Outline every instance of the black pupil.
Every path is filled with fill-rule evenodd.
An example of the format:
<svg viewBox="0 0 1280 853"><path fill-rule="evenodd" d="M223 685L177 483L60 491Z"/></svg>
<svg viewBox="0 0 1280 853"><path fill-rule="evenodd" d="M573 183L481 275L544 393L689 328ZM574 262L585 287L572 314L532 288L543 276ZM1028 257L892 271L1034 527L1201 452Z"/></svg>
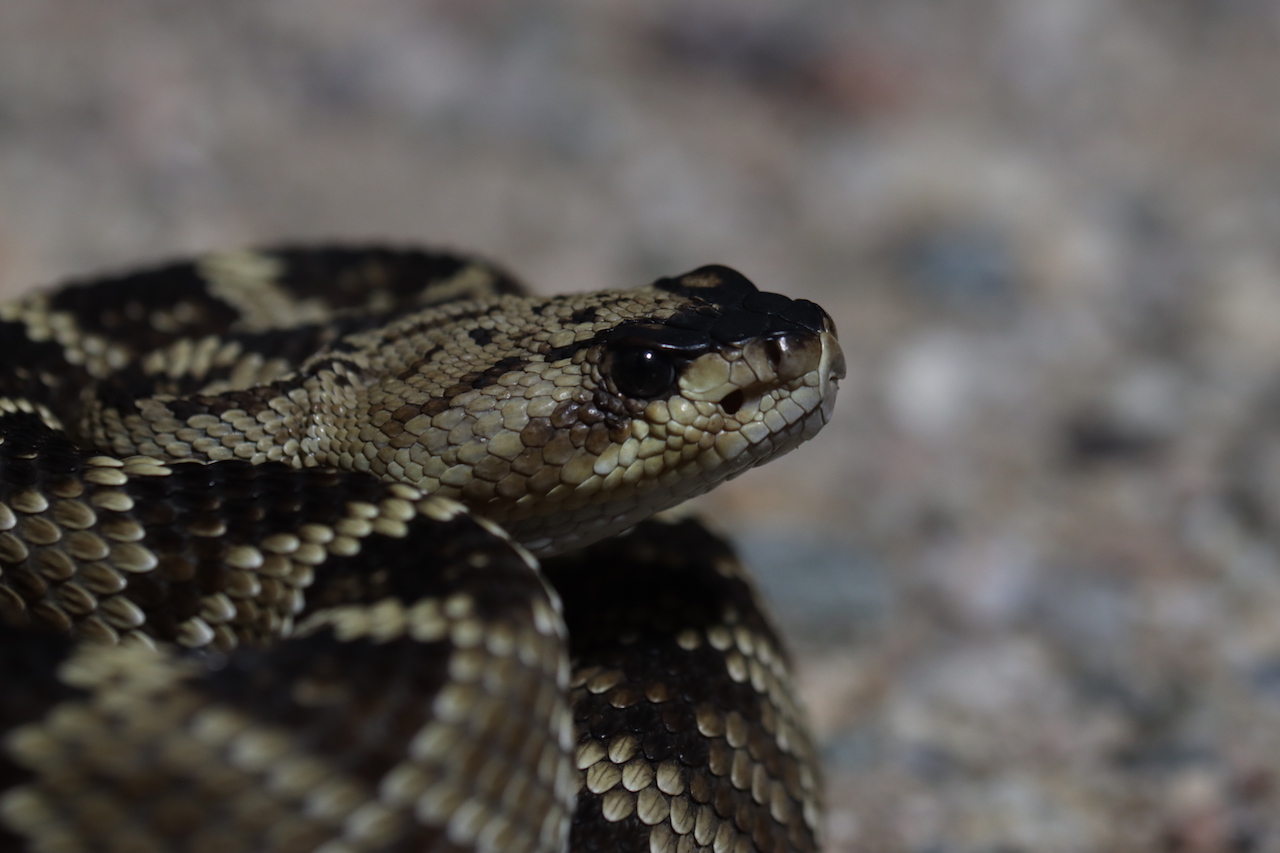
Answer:
<svg viewBox="0 0 1280 853"><path fill-rule="evenodd" d="M612 362L611 372L613 380L620 393L633 398L650 398L664 395L674 386L676 379L676 368L668 356L662 352L643 348L626 348L615 353Z"/></svg>

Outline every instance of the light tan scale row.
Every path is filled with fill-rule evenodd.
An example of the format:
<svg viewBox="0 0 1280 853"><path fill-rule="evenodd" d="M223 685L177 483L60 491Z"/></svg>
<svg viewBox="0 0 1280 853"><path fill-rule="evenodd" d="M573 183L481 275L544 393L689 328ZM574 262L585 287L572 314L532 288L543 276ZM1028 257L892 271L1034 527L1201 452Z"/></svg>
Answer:
<svg viewBox="0 0 1280 853"><path fill-rule="evenodd" d="M292 372L295 366L280 358L268 359L258 353L245 350L242 342L217 336L208 336L201 338L184 338L167 347L152 352L141 358L140 365L145 375L165 377L172 379L191 378L202 380L215 370L227 370L227 377L203 385L198 393L212 395L273 381Z"/></svg>
<svg viewBox="0 0 1280 853"><path fill-rule="evenodd" d="M756 853L757 849L750 834L740 830L731 819L720 817L710 803L698 803L686 797L665 795L653 786L636 792L620 789L611 790L600 798L601 817L611 822L623 821L633 815L649 828L649 842L651 851L736 851ZM777 814L789 814L789 803L773 811L774 820L778 820Z"/></svg>
<svg viewBox="0 0 1280 853"><path fill-rule="evenodd" d="M45 425L54 430L61 430L62 426L58 418L45 406L33 403L29 400L22 398L13 398L0 396L0 414L16 414L21 413L37 415ZM4 436L0 434L0 445L5 441Z"/></svg>
<svg viewBox="0 0 1280 853"><path fill-rule="evenodd" d="M754 755L748 748L749 733L746 722L736 710L727 715L705 704L698 708L699 732L709 740L708 769L713 777L728 778L736 790L749 793L758 805L769 805L773 818L783 824L791 822L791 801L803 803L811 798L815 780L801 769L794 779L771 779L760 755ZM579 745L575 758L578 769L584 772L583 783L587 790L602 795L616 789L636 794L651 786L667 796L679 796L690 786L706 787L707 781L694 769L685 769L671 762L664 762L655 768L643 755L636 755L633 735L618 735L606 746L597 742Z"/></svg>

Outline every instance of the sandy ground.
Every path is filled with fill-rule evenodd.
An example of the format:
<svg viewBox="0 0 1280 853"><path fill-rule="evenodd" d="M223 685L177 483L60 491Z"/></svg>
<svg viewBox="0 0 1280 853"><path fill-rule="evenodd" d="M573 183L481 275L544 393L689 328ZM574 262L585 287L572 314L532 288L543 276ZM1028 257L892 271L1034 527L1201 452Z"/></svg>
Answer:
<svg viewBox="0 0 1280 853"><path fill-rule="evenodd" d="M1280 851L1280 195L1280 7L1269 0L1055 0L718 2L250 0L181 4L156 0L0 2L0 288L7 294L61 278L193 251L283 240L392 240L473 248L500 260L542 291L628 285L715 261L738 267L764 287L818 300L836 318L851 366L834 422L815 443L703 500L702 510L741 541L792 641L828 771L830 851Z"/></svg>

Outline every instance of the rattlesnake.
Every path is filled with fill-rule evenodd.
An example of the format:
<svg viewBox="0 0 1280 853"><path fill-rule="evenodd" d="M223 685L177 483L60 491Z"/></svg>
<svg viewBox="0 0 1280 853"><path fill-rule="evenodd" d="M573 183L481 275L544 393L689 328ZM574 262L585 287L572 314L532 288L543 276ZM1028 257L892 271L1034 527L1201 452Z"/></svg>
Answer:
<svg viewBox="0 0 1280 853"><path fill-rule="evenodd" d="M819 847L819 784L812 746L789 685L787 658L731 551L697 523L644 520L812 437L829 418L844 364L831 319L815 304L761 291L728 267L706 267L636 289L545 297L529 295L496 266L449 253L357 247L230 252L36 293L0 307L0 722L0 849L43 851L416 851L420 850L803 851Z"/></svg>

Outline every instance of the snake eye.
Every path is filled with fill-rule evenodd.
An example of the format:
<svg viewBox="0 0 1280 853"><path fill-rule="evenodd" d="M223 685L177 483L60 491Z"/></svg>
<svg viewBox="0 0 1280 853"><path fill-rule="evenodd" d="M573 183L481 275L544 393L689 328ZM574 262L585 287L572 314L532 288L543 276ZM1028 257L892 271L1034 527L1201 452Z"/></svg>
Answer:
<svg viewBox="0 0 1280 853"><path fill-rule="evenodd" d="M625 347L614 352L610 361L609 372L618 391L631 398L652 398L664 395L675 385L677 377L676 366L667 354L656 349L641 347Z"/></svg>

